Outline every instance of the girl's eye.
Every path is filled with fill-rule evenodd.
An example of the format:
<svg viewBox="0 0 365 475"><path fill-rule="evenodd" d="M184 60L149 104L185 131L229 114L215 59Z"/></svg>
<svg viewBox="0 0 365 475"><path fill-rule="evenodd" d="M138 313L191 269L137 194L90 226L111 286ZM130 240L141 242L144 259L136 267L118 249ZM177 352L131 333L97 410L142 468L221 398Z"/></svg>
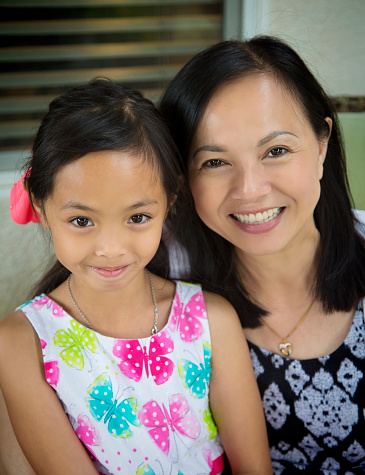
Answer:
<svg viewBox="0 0 365 475"><path fill-rule="evenodd" d="M288 153L289 152L286 148L282 147L277 147L272 149L268 152L268 156L271 158L274 158L281 157Z"/></svg>
<svg viewBox="0 0 365 475"><path fill-rule="evenodd" d="M222 166L226 163L223 160L217 159L206 160L202 165L202 168L217 168Z"/></svg>
<svg viewBox="0 0 365 475"><path fill-rule="evenodd" d="M128 221L129 222L131 222L135 224L140 224L144 223L151 218L143 214L135 214L137 215L133 215Z"/></svg>
<svg viewBox="0 0 365 475"><path fill-rule="evenodd" d="M82 227L87 227L92 225L92 221L90 219L81 217L78 217L71 221L75 226Z"/></svg>

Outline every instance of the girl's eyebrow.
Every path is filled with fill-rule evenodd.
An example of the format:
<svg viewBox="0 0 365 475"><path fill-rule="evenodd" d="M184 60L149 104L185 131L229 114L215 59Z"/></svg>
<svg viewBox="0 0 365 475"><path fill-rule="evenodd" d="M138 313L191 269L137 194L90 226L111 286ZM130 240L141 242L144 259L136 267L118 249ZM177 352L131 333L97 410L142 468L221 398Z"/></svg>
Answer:
<svg viewBox="0 0 365 475"><path fill-rule="evenodd" d="M142 207L147 206L158 204L158 201L153 199L148 199L141 201L134 204L128 207L128 210L132 210L137 209Z"/></svg>
<svg viewBox="0 0 365 475"><path fill-rule="evenodd" d="M299 138L294 133L287 131L279 130L271 133L259 141L258 144L259 147L266 144L278 136L283 135L291 135L297 138Z"/></svg>
<svg viewBox="0 0 365 475"><path fill-rule="evenodd" d="M85 205L83 205L77 202L71 202L73 201L69 202L68 202L61 207L61 210L76 209L82 211L88 212L92 212L95 211L94 209L89 207Z"/></svg>
<svg viewBox="0 0 365 475"><path fill-rule="evenodd" d="M73 209L82 211L87 212L96 212L96 210L95 209L77 202L72 202L72 201L67 203L61 207L61 210L66 210ZM153 199L145 199L129 206L127 209L128 211L137 209L146 206L154 205L158 204L158 201Z"/></svg>

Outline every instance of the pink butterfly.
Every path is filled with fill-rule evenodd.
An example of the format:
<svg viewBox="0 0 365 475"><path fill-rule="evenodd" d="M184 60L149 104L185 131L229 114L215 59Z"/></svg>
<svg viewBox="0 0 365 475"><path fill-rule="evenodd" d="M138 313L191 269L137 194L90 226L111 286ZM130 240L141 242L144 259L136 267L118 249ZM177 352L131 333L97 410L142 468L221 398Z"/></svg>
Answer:
<svg viewBox="0 0 365 475"><path fill-rule="evenodd" d="M203 335L203 327L198 318L207 319L207 315L203 295L201 291L200 291L194 295L184 307L181 302L178 294L176 294L173 305L173 309L172 316L170 320L169 327L172 331L177 331L179 326L180 336L183 341L192 342Z"/></svg>
<svg viewBox="0 0 365 475"><path fill-rule="evenodd" d="M94 452L89 446L99 446L101 442L100 441L100 437L95 428L90 420L86 415L80 414L77 420L78 426L76 430L75 429L76 434L79 438L96 460L98 460Z"/></svg>
<svg viewBox="0 0 365 475"><path fill-rule="evenodd" d="M46 381L51 385L57 386L59 379L59 375L60 371L58 365L58 361L54 360L56 361L48 361L44 362ZM42 339L40 339L41 345L43 350L47 345L47 343Z"/></svg>
<svg viewBox="0 0 365 475"><path fill-rule="evenodd" d="M116 340L113 349L113 354L122 360L118 365L122 373L129 378L137 382L141 379L144 367L148 379L150 371L156 385L160 385L169 380L174 368L174 364L172 360L162 355L170 354L174 349L174 344L169 335L166 331L162 331L151 337L148 353L146 347L141 344L139 340Z"/></svg>
<svg viewBox="0 0 365 475"><path fill-rule="evenodd" d="M167 455L170 449L170 429L173 434L176 431L184 436L194 440L198 438L200 433L201 429L198 419L190 408L184 396L180 394L175 394L170 397L169 412L163 403L161 408L156 401L152 400L145 404L140 411L138 416L141 422L148 430L149 434L159 448Z"/></svg>
<svg viewBox="0 0 365 475"><path fill-rule="evenodd" d="M223 472L225 465L224 459L224 455L222 454L217 458L213 460L212 461L211 450L207 448L203 448L202 451L203 455L211 470L210 474L208 475L218 475Z"/></svg>
<svg viewBox="0 0 365 475"><path fill-rule="evenodd" d="M58 317L63 317L64 315L64 311L62 307L61 307L52 300L47 296L44 295L38 299L33 301L30 305L30 307L36 310L38 310L44 306L47 306L47 308L52 308L52 312L53 316Z"/></svg>

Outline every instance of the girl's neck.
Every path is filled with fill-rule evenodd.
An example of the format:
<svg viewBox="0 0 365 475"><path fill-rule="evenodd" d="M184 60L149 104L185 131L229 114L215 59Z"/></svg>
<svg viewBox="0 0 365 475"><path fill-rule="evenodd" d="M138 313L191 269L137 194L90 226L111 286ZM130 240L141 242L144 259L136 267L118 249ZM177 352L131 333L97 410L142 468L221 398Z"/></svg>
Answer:
<svg viewBox="0 0 365 475"><path fill-rule="evenodd" d="M113 291L96 291L87 287L72 274L69 284L73 299L94 330L106 336L124 338L138 338L150 336L154 321L154 312L155 308L152 296L151 287L146 270L141 270L135 278L127 287ZM67 282L65 282L49 296L62 304L72 317L84 325L88 326L73 302L67 288ZM156 285L157 276L151 276Z"/></svg>

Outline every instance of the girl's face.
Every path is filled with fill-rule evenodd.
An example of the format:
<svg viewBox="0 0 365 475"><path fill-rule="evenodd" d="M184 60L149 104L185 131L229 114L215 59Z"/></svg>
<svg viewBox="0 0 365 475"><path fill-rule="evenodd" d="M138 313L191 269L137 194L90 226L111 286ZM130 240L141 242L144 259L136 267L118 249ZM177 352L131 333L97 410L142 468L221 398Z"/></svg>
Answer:
<svg viewBox="0 0 365 475"><path fill-rule="evenodd" d="M207 107L197 131L189 159L189 181L198 214L207 226L226 239L244 253L255 255L267 255L279 252L299 242L307 236L317 235L313 216L313 212L320 196L320 184L327 147L327 140L319 141L297 102L282 87L276 80L269 76L257 75L225 85L215 93ZM332 120L326 119L330 127Z"/></svg>
<svg viewBox="0 0 365 475"><path fill-rule="evenodd" d="M112 290L124 287L147 265L157 251L160 242L163 222L166 215L168 206L166 194L156 171L145 161L128 152L112 151L101 151L90 153L60 169L56 176L54 190L51 196L45 203L42 224L51 230L55 253L60 262L80 280L94 289Z"/></svg>

